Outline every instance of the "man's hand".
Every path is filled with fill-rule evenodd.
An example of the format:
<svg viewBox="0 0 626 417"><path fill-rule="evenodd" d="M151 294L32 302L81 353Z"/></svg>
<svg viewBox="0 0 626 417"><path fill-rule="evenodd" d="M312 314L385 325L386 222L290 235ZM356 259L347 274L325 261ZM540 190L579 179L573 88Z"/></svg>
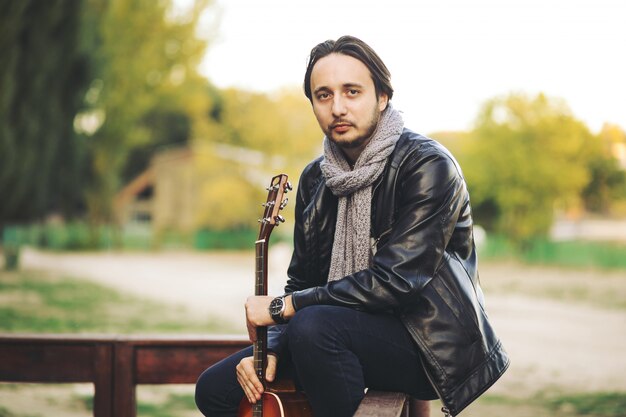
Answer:
<svg viewBox="0 0 626 417"><path fill-rule="evenodd" d="M274 322L269 313L269 306L274 297L270 296L248 296L245 306L246 314L246 321L249 337L251 342L256 342L256 328L260 326L267 326L275 323Z"/></svg>
<svg viewBox="0 0 626 417"><path fill-rule="evenodd" d="M248 401L252 404L261 399L261 395L264 391L263 385L257 376L254 367L254 357L247 357L242 359L236 367L237 380L243 389ZM276 356L269 354L267 358L266 379L268 382L272 382L275 377L277 365L277 360Z"/></svg>
<svg viewBox="0 0 626 417"><path fill-rule="evenodd" d="M269 312L269 306L271 302L275 297L271 296L248 296L245 306L246 312L246 322L250 340L252 342L256 341L256 328L260 326L267 326L275 324ZM285 298L286 308L284 316L288 320L296 314L291 301L291 295L289 295Z"/></svg>

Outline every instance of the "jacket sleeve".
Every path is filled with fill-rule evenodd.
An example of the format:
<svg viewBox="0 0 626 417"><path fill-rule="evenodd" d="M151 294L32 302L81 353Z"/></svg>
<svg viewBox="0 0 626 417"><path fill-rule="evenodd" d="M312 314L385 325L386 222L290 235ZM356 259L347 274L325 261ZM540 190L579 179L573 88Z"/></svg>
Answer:
<svg viewBox="0 0 626 417"><path fill-rule="evenodd" d="M284 352L287 345L287 337L285 332L286 328L286 324L282 324L278 325L268 326L268 341L267 350L272 353L280 357Z"/></svg>
<svg viewBox="0 0 626 417"><path fill-rule="evenodd" d="M416 295L434 276L441 262L461 211L468 201L467 191L461 172L452 157L435 147L428 145L409 154L398 173L396 199L398 199L397 214L390 230L385 233L372 260L372 266L339 280L294 292L292 299L296 310L315 304L327 304L347 307L368 311L386 311L395 310L417 299Z"/></svg>
<svg viewBox="0 0 626 417"><path fill-rule="evenodd" d="M324 284L327 280L324 271L328 269L329 261L322 253L328 253L332 246L332 242L318 237L317 231L334 229L335 215L328 215L329 208L336 206L336 197L324 186L318 160L312 163L303 170L298 186L295 207L294 238L294 249L288 270L288 279L285 288L286 294ZM327 214L321 217L315 215L323 206ZM309 234L305 238L305 233Z"/></svg>

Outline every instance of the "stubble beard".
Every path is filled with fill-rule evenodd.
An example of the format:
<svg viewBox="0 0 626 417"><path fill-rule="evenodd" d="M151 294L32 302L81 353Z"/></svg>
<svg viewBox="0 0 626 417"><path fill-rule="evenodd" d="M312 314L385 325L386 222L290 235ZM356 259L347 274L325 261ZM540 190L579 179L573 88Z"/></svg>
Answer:
<svg viewBox="0 0 626 417"><path fill-rule="evenodd" d="M364 147L369 141L377 128L381 114L377 107L375 107L370 119L369 119L367 127L364 134L358 136L351 140L342 140L341 135L335 135L330 127L327 129L326 136L334 143L343 149L354 149ZM358 128L358 125L353 124L354 128Z"/></svg>

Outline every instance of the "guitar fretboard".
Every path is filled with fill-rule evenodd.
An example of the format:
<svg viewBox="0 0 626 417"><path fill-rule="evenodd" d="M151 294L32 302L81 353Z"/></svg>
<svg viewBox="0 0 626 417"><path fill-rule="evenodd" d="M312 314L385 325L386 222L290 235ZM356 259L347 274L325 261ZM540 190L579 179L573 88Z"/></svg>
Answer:
<svg viewBox="0 0 626 417"><path fill-rule="evenodd" d="M267 243L265 239L260 239L255 244L256 253L255 282L255 295L260 296L267 295ZM253 351L255 371L258 377L265 387L265 371L267 364L267 355L266 351L267 339L267 327L257 327L257 338L253 346ZM252 406L252 412L254 417L263 417L263 406L262 401L259 401Z"/></svg>

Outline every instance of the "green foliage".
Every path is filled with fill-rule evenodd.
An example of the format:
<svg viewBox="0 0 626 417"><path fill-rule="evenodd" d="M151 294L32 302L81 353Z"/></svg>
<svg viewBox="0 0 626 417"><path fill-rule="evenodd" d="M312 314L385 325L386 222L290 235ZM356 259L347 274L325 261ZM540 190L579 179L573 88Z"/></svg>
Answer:
<svg viewBox="0 0 626 417"><path fill-rule="evenodd" d="M603 214L611 214L620 202L626 202L626 172L614 155L613 151L616 146L621 146L626 150L626 133L617 126L606 124L597 138L597 146L592 151L589 156L590 181L582 191L582 197L585 207L588 211Z"/></svg>
<svg viewBox="0 0 626 417"><path fill-rule="evenodd" d="M145 168L151 153L163 146L187 142L195 128L207 128L217 105L215 89L197 73L196 68L208 42L197 36L197 25L200 14L209 4L211 0L196 0L185 13L172 13L173 1L123 0L92 0L44 1L25 0L2 2L0 13L0 195L7 196L0 207L0 227L10 223L38 220L53 212L68 216L88 212L90 221L97 224L112 220L112 201L123 175L128 179Z"/></svg>
<svg viewBox="0 0 626 417"><path fill-rule="evenodd" d="M606 242L572 241L553 241L543 238L537 238L527 241L523 248L513 244L508 237L501 235L490 235L484 246L479 248L481 258L487 260L519 260L532 264L539 264L570 267L582 267L612 269L626 269L626 244Z"/></svg>
<svg viewBox="0 0 626 417"><path fill-rule="evenodd" d="M200 13L212 5L213 0L195 0L182 15L171 12L175 0L90 0L44 1L3 1L0 6L0 195L7 196L0 207L0 230L10 224L42 221L48 214L85 218L87 226L75 226L46 235L44 245L68 248L94 248L122 241L129 235L113 233L102 225L115 223L114 200L121 187L146 170L155 156L173 147L186 147L198 156L184 174L193 181L176 183L180 195L191 196L184 215L172 208L161 225L155 223L151 236L132 236L133 245L145 248L146 242L172 232L184 233L191 242L195 230L227 231L249 228L258 216L258 203L264 200L263 185L276 172L286 172L294 185L304 164L321 152L321 134L308 102L299 90L288 90L266 95L236 89L218 90L195 69L211 40L197 36ZM533 97L515 94L492 99L483 106L472 132L445 132L435 135L455 153L465 170L477 223L522 245L547 233L555 211L581 208L600 213L626 213L626 174L617 163L609 144L626 144L626 136L620 128L607 125L597 138L560 101L540 95ZM292 218L293 205L288 205L285 217ZM163 200L178 201L174 193Z"/></svg>
<svg viewBox="0 0 626 417"><path fill-rule="evenodd" d="M471 135L465 160L461 160L472 196L476 220L488 230L507 235L515 242L523 243L535 237L546 235L552 223L555 209L564 209L576 206L582 190L589 181L588 158L589 151L594 145L593 137L584 124L575 118L563 102L540 95L532 98L517 94L488 101L481 111Z"/></svg>
<svg viewBox="0 0 626 417"><path fill-rule="evenodd" d="M193 224L198 228L218 231L250 228L261 215L260 203L264 202L267 194L265 190L271 177L280 172L287 173L293 185L298 183L298 175L306 163L321 152L321 133L307 100L301 92L288 90L272 95L247 92L235 89L228 89L223 93L219 116L223 129L213 137L200 138L193 144L196 155L194 176L199 182L197 198L197 214ZM285 217L291 221L294 205L286 206Z"/></svg>
<svg viewBox="0 0 626 417"><path fill-rule="evenodd" d="M19 260L20 247L26 245L47 250L60 251L104 250L114 247L125 250L148 250L158 248L176 248L206 250L248 250L254 247L254 243L258 235L258 230L250 227L235 229L199 229L190 234L169 230L153 233L150 227L131 226L120 230L110 226L100 226L97 234L98 240L93 240L91 227L83 222L74 222L65 224L54 224L5 227L3 252L7 260L12 256L16 256ZM272 242L285 241L291 241L291 228L283 234L277 232L273 234ZM248 220L249 225L256 225L256 217ZM257 211L257 217L261 216L261 211Z"/></svg>
<svg viewBox="0 0 626 417"><path fill-rule="evenodd" d="M321 152L321 143L322 135L309 103L304 95L299 90L286 90L271 96L260 93L253 93L235 89L227 89L223 95L223 108L221 120L226 129L226 140L232 145L244 147L261 151L269 155L278 155L286 157L297 164L307 161L313 156ZM289 160L285 165L290 166Z"/></svg>
<svg viewBox="0 0 626 417"><path fill-rule="evenodd" d="M90 60L89 51L93 46L89 39L81 39L83 0L51 1L24 0L2 2L0 6L0 194L4 197L0 206L0 228L5 223L39 218L52 209L72 214L80 200L81 175L79 175L84 148L76 138L73 130L74 117L81 107L82 98L89 84Z"/></svg>
<svg viewBox="0 0 626 417"><path fill-rule="evenodd" d="M119 0L108 3L102 12L97 28L97 33L101 42L94 54L98 63L88 97L90 107L77 119L87 121L96 115L102 124L92 131L84 130L89 137L88 146L90 158L90 180L86 200L91 221L95 223L108 222L113 219L112 204L113 197L120 186L120 180L130 153L134 148L153 148L176 141L187 142L191 131L189 116L181 92L188 90L182 87L189 83L196 87L207 85L199 80L195 69L207 44L196 36L196 28L201 10L207 5L208 1L199 0L185 18L174 19L168 15L172 1L157 2L142 0ZM125 173L129 176L141 170L137 167L127 164ZM137 161L141 157L134 153L132 161L145 164L147 157ZM177 121L164 127L162 117Z"/></svg>
<svg viewBox="0 0 626 417"><path fill-rule="evenodd" d="M532 242L524 253L524 259L529 262L543 264L554 264L575 267L595 267L611 269L626 269L626 245L614 243L596 243L575 241L553 242L543 239L539 239Z"/></svg>
<svg viewBox="0 0 626 417"><path fill-rule="evenodd" d="M56 224L52 223L40 225L36 224L25 226L5 226L3 233L3 239L6 245L18 247L24 245L28 245L46 249L59 250L83 250L104 249L112 247L114 238L113 228L104 226L100 226L95 234L93 228L84 222L76 221L63 224Z"/></svg>
<svg viewBox="0 0 626 417"><path fill-rule="evenodd" d="M248 229L219 231L212 231L204 229L197 231L194 235L194 248L203 250L228 249L250 249L254 247L254 243L257 238L257 234L256 231Z"/></svg>

